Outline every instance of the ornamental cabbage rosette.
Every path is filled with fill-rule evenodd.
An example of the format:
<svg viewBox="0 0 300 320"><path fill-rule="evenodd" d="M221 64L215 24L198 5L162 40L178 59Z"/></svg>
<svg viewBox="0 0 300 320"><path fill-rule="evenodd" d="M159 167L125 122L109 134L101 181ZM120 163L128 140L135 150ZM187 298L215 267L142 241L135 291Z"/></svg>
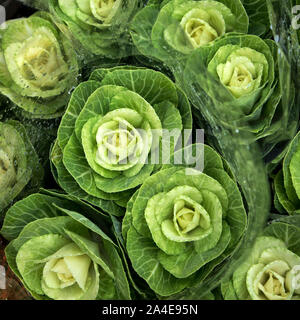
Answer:
<svg viewBox="0 0 300 320"><path fill-rule="evenodd" d="M236 32L247 33L248 29L248 18L245 9L239 0L233 2L229 0L225 0L215 1L211 0L205 1L201 0L197 1L175 0L169 1L150 1L148 5L136 14L131 24L131 33L133 41L140 53L146 56L151 56L169 64L171 58L176 62L181 57L190 53L197 48L210 44L218 38L229 32Z"/></svg>
<svg viewBox="0 0 300 320"><path fill-rule="evenodd" d="M284 218L274 222L266 228L263 235L258 237L248 257L235 270L230 281L222 283L221 287L223 296L226 299L234 300L238 299L243 300L283 300L300 299L300 249L299 245L300 229L300 224L299 217L292 218L288 216L288 220Z"/></svg>
<svg viewBox="0 0 300 320"><path fill-rule="evenodd" d="M282 213L296 214L300 213L300 188L299 184L300 174L300 169L299 165L300 157L300 145L299 141L300 133L298 133L292 141L285 156L283 160L282 168L277 174L275 178L274 184L275 188L275 206L278 211Z"/></svg>
<svg viewBox="0 0 300 320"><path fill-rule="evenodd" d="M148 159L151 152L159 149L163 129L170 130L176 129L179 131L192 128L192 120L190 106L186 96L172 81L160 72L141 68L118 67L111 69L100 69L93 72L89 81L81 83L73 92L69 105L58 130L58 138L51 155L52 161L56 168L58 183L69 193L82 198L82 194L90 196L88 200L101 207L104 200L113 201L120 205L125 207L135 188L142 184L144 180L161 167Z"/></svg>
<svg viewBox="0 0 300 320"><path fill-rule="evenodd" d="M6 28L1 30L0 59L0 93L6 96L14 103L25 111L24 113L27 117L34 118L54 118L60 116L69 98L69 91L77 83L78 67L75 53L69 41L64 34L59 31L56 26L52 23L50 15L42 12L29 17L10 21L5 24Z"/></svg>
<svg viewBox="0 0 300 320"><path fill-rule="evenodd" d="M0 201L0 212L8 206L17 197L18 197L25 188L38 188L39 183L43 175L43 171L39 163L38 157L28 137L25 129L21 123L11 120L6 122L0 122Z"/></svg>
<svg viewBox="0 0 300 320"><path fill-rule="evenodd" d="M276 64L277 58L276 43L270 40L265 40L253 35L229 35L215 41L210 47L203 47L196 50L189 57L185 71L184 77L187 93L191 95L195 104L199 109L203 108L207 108L207 104L211 104L211 111L218 115L218 120L228 127L238 128L255 133L257 139L270 135L274 133L274 127L272 126L276 121L276 113L281 96L280 88L278 84ZM193 93L193 89L197 90L197 96ZM191 88L192 84L195 88Z"/></svg>
<svg viewBox="0 0 300 320"><path fill-rule="evenodd" d="M66 24L73 35L81 44L84 49L95 55L100 55L111 58L119 58L131 54L131 49L129 41L130 37L127 31L128 23L136 11L138 4L138 0L132 0L128 1L124 0L53 0L49 1L50 11L60 18Z"/></svg>
<svg viewBox="0 0 300 320"><path fill-rule="evenodd" d="M123 223L123 234L126 244L127 251L134 270L144 279L155 293L161 296L168 296L178 293L187 288L197 286L209 277L214 268L219 265L230 255L245 231L246 223L246 214L241 195L236 183L222 158L210 147L204 145L204 171L201 172L193 168L188 169L183 166L167 165L160 171L147 179L128 203L126 214ZM194 151L201 146L197 144L187 148ZM201 297L201 291L197 295Z"/></svg>
<svg viewBox="0 0 300 320"><path fill-rule="evenodd" d="M56 195L52 193L52 195L34 194L18 202L8 210L1 233L6 239L11 240L5 251L6 256L9 266L22 282L25 287L35 299L74 300L85 300L130 299L129 285L124 270L123 265L116 246L106 232L105 225L107 218L100 212L82 202L72 199L68 196ZM95 224L85 216L101 217L101 223ZM84 217L78 211L84 212Z"/></svg>

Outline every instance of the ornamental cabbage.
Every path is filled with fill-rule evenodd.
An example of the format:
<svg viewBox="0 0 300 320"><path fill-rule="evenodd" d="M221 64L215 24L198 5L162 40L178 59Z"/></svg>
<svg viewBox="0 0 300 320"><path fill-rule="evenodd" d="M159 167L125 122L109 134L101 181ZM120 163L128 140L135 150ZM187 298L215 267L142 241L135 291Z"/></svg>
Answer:
<svg viewBox="0 0 300 320"><path fill-rule="evenodd" d="M159 170L161 165L152 163L148 158L153 150L159 150L162 130L179 130L192 128L192 122L190 106L186 96L172 81L160 72L141 68L118 67L110 69L99 69L94 71L89 81L81 83L73 92L69 105L58 130L58 138L51 155L52 161L56 168L57 182L69 193L82 198L89 196L87 200L101 207L107 212L107 200L116 203L121 206L126 206L128 200L138 186L155 171ZM113 209L110 213L115 214Z"/></svg>
<svg viewBox="0 0 300 320"><path fill-rule="evenodd" d="M138 50L141 54L162 60L169 65L171 59L175 63L177 59L192 52L197 48L211 44L215 40L227 33L232 32L237 32L246 33L248 29L248 18L244 8L239 0L234 2L226 0L215 1L211 0L188 1L184 0L173 0L169 1L150 1L146 7L136 14L131 24L131 33L133 41Z"/></svg>
<svg viewBox="0 0 300 320"><path fill-rule="evenodd" d="M64 34L60 32L51 20L51 16L46 13L40 12L28 18L24 18L12 20L5 24L6 28L1 31L0 58L0 93L6 96L24 111L24 115L31 118L54 118L61 115L65 106L68 102L70 89L77 83L78 67L75 53L70 42Z"/></svg>
<svg viewBox="0 0 300 320"><path fill-rule="evenodd" d="M85 300L130 299L129 285L117 247L108 235L108 219L100 212L82 202L68 196L53 193L45 194L34 194L18 202L7 211L1 233L6 239L11 240L5 251L9 266L22 282L25 287L35 299L58 300ZM95 224L86 217L88 216L95 219L101 217L101 221Z"/></svg>
<svg viewBox="0 0 300 320"><path fill-rule="evenodd" d="M276 114L281 97L276 66L277 59L276 44L271 40L265 40L253 35L229 35L215 41L210 47L203 47L196 50L189 56L184 75L184 83L186 91L195 102L196 107L200 109L211 105L211 112L218 114L218 121L229 128L242 129L254 133L257 139L271 135L276 131Z"/></svg>
<svg viewBox="0 0 300 320"><path fill-rule="evenodd" d="M274 222L266 228L263 235L258 237L249 255L244 262L242 262L234 272L230 281L222 283L222 294L225 299L258 300L283 300L300 299L300 251L299 244L300 228L299 217L289 219L280 219Z"/></svg>
<svg viewBox="0 0 300 320"><path fill-rule="evenodd" d="M226 163L213 149L204 144L204 172L189 167L186 171L185 165L166 165L157 173L146 179L140 188L133 196L128 203L122 229L128 254L134 270L145 280L153 291L160 296L169 296L198 285L211 276L211 272L229 256L239 242L245 231L246 225L246 214L239 189ZM201 148L200 143L185 148L195 153L195 148ZM177 156L182 151L177 151L171 163L173 163ZM207 292L198 292L199 297Z"/></svg>

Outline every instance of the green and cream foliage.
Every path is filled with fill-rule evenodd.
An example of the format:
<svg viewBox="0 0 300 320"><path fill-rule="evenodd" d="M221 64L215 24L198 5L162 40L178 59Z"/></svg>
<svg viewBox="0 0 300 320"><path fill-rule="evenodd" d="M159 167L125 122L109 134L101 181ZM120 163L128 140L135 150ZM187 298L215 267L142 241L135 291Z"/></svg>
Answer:
<svg viewBox="0 0 300 320"><path fill-rule="evenodd" d="M8 21L1 30L0 55L0 92L21 108L26 116L32 118L54 118L60 116L63 112L69 98L69 90L77 84L78 66L75 53L71 44L65 34L59 31L49 14L42 12L38 12L30 17L13 20Z"/></svg>
<svg viewBox="0 0 300 320"><path fill-rule="evenodd" d="M52 151L52 162L56 168L58 183L69 193L82 198L88 196L87 200L101 207L109 201L112 206L115 202L121 206L126 206L128 200L138 186L155 171L159 170L161 166L148 159L153 150L159 150L163 129L174 130L192 129L192 120L190 106L185 94L168 78L160 72L141 68L118 67L110 69L98 69L93 72L89 81L81 83L73 93L66 113L63 117L58 132L58 139ZM114 214L112 209L110 213Z"/></svg>
<svg viewBox="0 0 300 320"><path fill-rule="evenodd" d="M256 300L283 300L300 299L300 247L299 243L300 235L300 222L299 217L290 217L280 219L270 224L265 230L263 235L258 237L248 256L237 268L234 272L230 281L222 283L222 294L225 299Z"/></svg>
<svg viewBox="0 0 300 320"><path fill-rule="evenodd" d="M175 60L192 52L197 48L211 44L215 40L227 33L232 32L237 32L246 33L248 29L248 18L245 10L239 0L233 2L225 0L217 1L210 0L204 1L179 0L159 1L150 1L134 18L131 25L131 33L133 41L140 53L146 56L152 56L168 64L170 58Z"/></svg>
<svg viewBox="0 0 300 320"><path fill-rule="evenodd" d="M237 34L233 35L230 34L217 40L209 47L203 47L196 50L189 57L185 72L185 80L188 92L192 92L188 87L193 83L199 91L199 95L209 97L216 108L221 115L219 120L228 126L237 127L254 133L258 139L273 134L277 127L272 125L281 97L277 76L277 57L276 44L271 40L263 40L257 36Z"/></svg>
<svg viewBox="0 0 300 320"><path fill-rule="evenodd" d="M204 150L204 172L194 169L191 163L187 171L185 165L165 165L161 171L146 179L140 188L133 196L128 203L125 217L123 221L123 235L130 260L134 269L148 284L153 291L160 296L169 296L198 285L208 278L215 267L223 262L232 252L244 234L246 226L246 214L240 192L235 181L222 158L213 149L203 144ZM201 148L200 144L187 147L191 152L195 152L195 148ZM172 159L176 158L181 151L177 151ZM202 291L196 291L200 298Z"/></svg>
<svg viewBox="0 0 300 320"><path fill-rule="evenodd" d="M33 194L15 204L7 212L1 232L4 237L11 241L5 250L8 263L11 268L35 299L72 300L85 300L130 299L129 285L117 247L106 232L108 219L100 212L84 203L73 198L52 193L51 195L41 194ZM101 223L95 224L86 217L101 217Z"/></svg>

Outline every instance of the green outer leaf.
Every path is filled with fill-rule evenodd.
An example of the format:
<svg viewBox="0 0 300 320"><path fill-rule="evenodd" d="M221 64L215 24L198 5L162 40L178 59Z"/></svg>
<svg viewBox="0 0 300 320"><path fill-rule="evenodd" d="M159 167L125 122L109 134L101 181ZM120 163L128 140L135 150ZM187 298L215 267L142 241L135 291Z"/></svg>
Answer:
<svg viewBox="0 0 300 320"><path fill-rule="evenodd" d="M109 263L110 268L114 275L115 279L115 285L117 289L117 299L120 300L130 300L131 296L130 289L123 263L118 251L110 242L106 241L103 242L103 247L107 255Z"/></svg>
<svg viewBox="0 0 300 320"><path fill-rule="evenodd" d="M214 169L219 169L224 170L223 160L219 154L213 149L207 145L199 143L189 145L181 149L175 151L171 156L169 164L164 164L163 169L171 168L175 166L180 167L190 167L194 168L196 163L201 163L202 159L204 164L203 173L206 173L207 170ZM177 164L180 163L182 162L182 164ZM198 150L199 152L195 152ZM178 162L175 161L178 160Z"/></svg>
<svg viewBox="0 0 300 320"><path fill-rule="evenodd" d="M268 32L270 25L266 0L260 0L256 1L250 0L241 0L242 3L246 10L250 20L249 29L249 33L261 36Z"/></svg>
<svg viewBox="0 0 300 320"><path fill-rule="evenodd" d="M61 121L58 131L58 144L63 151L70 137L75 130L75 126L76 120L88 99L93 92L100 87L100 83L96 81L91 81L91 80L87 82L83 82L77 86L73 93L69 102L68 107Z"/></svg>
<svg viewBox="0 0 300 320"><path fill-rule="evenodd" d="M286 211L290 214L292 213L300 207L300 201L298 197L293 183L294 183L291 171L291 168L295 174L297 171L297 161L292 159L297 155L298 150L300 150L299 139L300 135L299 132L291 142L288 149L283 161L282 171L278 173L275 179L275 191L278 199L280 203Z"/></svg>
<svg viewBox="0 0 300 320"><path fill-rule="evenodd" d="M121 86L127 88L127 89L137 93L147 101L152 106L161 102L166 101L173 102L176 106L178 103L178 99L176 87L175 85L168 77L161 73L153 70L148 69L144 69L126 70L117 68L106 74L102 81L101 80L101 85L112 85Z"/></svg>
<svg viewBox="0 0 300 320"><path fill-rule="evenodd" d="M210 176L217 180L224 188L228 196L228 201L229 205L228 209L226 213L226 220L230 227L231 235L231 239L229 247L235 247L235 246L245 232L247 223L247 217L242 198L237 185L234 180L231 179L227 173L218 169L209 169L204 171Z"/></svg>
<svg viewBox="0 0 300 320"><path fill-rule="evenodd" d="M33 194L24 199L20 200L9 209L5 217L1 233L7 240L12 240L18 237L23 228L29 223L38 219L56 217L62 215L62 210L68 210L63 214L67 214L72 209L74 216L72 216L75 220L77 219L81 223L80 216L83 222L87 223L86 227L93 227L90 222L90 226L87 219L73 212L76 210L84 211L87 217L91 217L97 221L98 221L98 226L106 230L103 222L108 220L103 214L89 205L79 200L61 195L52 192L50 196L42 194ZM97 229L99 233L99 228L97 228Z"/></svg>
<svg viewBox="0 0 300 320"><path fill-rule="evenodd" d="M139 52L145 56L154 57L158 58L153 45L151 38L151 34L153 26L155 23L159 13L159 6L156 5L149 2L148 5L138 12L134 17L131 23L130 28L130 33L134 44L137 48Z"/></svg>
<svg viewBox="0 0 300 320"><path fill-rule="evenodd" d="M19 201L7 211L1 231L1 233L6 239L10 241L17 238L25 226L31 222L39 219L56 217L61 215L59 211L54 207L52 205L53 202L60 202L60 200L50 197L38 194L34 194L24 199Z"/></svg>
<svg viewBox="0 0 300 320"><path fill-rule="evenodd" d="M158 249L151 239L145 237L139 234L134 228L130 228L127 235L127 250L134 269L142 278L146 280L150 287L152 289L157 293L163 296L167 296L179 292L186 287L189 283L191 279L177 279L168 272L164 270L157 258Z"/></svg>
<svg viewBox="0 0 300 320"><path fill-rule="evenodd" d="M238 300L238 298L235 292L232 281L230 279L229 281L223 282L221 284L221 289L222 295L225 301L226 300Z"/></svg>
<svg viewBox="0 0 300 320"><path fill-rule="evenodd" d="M284 171L280 170L275 177L274 184L276 195L276 199L279 203L280 207L285 211L285 210L290 213L290 212L294 212L296 209L295 205L289 200L287 195L286 190L284 187L284 179L283 172Z"/></svg>
<svg viewBox="0 0 300 320"><path fill-rule="evenodd" d="M181 90L179 86L177 86L177 92L179 101L178 102L178 107L182 120L183 129L192 129L192 125L193 121L192 116L191 107L187 96L182 89Z"/></svg>
<svg viewBox="0 0 300 320"><path fill-rule="evenodd" d="M53 204L54 208L55 207L72 218L73 219L81 224L85 227L93 232L98 234L101 238L106 240L114 244L114 243L99 227L89 220L82 215L74 211L69 210L61 207L59 205Z"/></svg>
<svg viewBox="0 0 300 320"><path fill-rule="evenodd" d="M127 234L129 230L132 225L132 210L133 206L138 194L138 189L132 196L128 202L127 201L126 213L123 219L122 224L122 235L125 242L127 241Z"/></svg>
<svg viewBox="0 0 300 320"><path fill-rule="evenodd" d="M113 279L110 277L104 272L101 272L100 270L100 280L101 286L100 284L98 294L96 300L113 300L115 299L116 291L114 285Z"/></svg>
<svg viewBox="0 0 300 320"><path fill-rule="evenodd" d="M287 223L283 220L282 222L278 222L276 221L272 223L264 230L264 234L268 236L272 236L278 239L280 239L285 243L287 248L291 251L300 256L300 223L299 225L295 225L293 220L291 224ZM299 222L299 216L295 216L295 220L296 218Z"/></svg>
<svg viewBox="0 0 300 320"><path fill-rule="evenodd" d="M300 149L299 138L300 138L300 134L297 134L291 143L288 150L283 162L283 163L284 185L289 199L294 202L298 204L299 200L296 189L295 188L294 181L291 170L295 172L296 172L295 168L297 165L297 161L292 161L295 156L297 159L297 155Z"/></svg>
<svg viewBox="0 0 300 320"><path fill-rule="evenodd" d="M56 140L52 148L50 156L52 166L52 172L57 182L62 188L64 190L69 194L75 197L86 201L100 208L105 212L118 216L124 216L124 211L117 205L113 201L100 199L92 196L88 194L83 190L80 187L64 166L62 159L62 152ZM54 165L55 169L53 167Z"/></svg>
<svg viewBox="0 0 300 320"><path fill-rule="evenodd" d="M33 187L37 187L43 178L43 170L40 164L39 165L39 160L35 150L31 143L24 126L20 122L12 120L10 120L4 123L0 122L0 138L5 132L5 131L9 130L9 136L6 136L5 139L11 139L11 142L7 144L12 146L12 142L17 139L19 144L14 151L14 156L18 162L17 177L17 181L16 182L6 195L4 199L0 198L0 212L12 202L22 191L31 180ZM23 161L19 161L23 158Z"/></svg>

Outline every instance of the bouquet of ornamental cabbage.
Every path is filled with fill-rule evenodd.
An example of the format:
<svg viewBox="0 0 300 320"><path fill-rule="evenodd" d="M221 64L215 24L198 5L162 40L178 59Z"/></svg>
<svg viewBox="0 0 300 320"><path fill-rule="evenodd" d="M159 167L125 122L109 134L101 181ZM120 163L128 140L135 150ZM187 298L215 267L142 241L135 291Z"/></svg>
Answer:
<svg viewBox="0 0 300 320"><path fill-rule="evenodd" d="M171 131L178 130L179 136L182 129L192 129L192 119L190 105L186 96L170 79L161 73L153 70L126 66L109 69L99 69L94 71L89 80L80 84L74 91L66 112L62 119L58 131L58 137L51 153L51 158L55 175L59 185L68 193L92 203L110 213L116 215L123 215L120 207L126 207L127 202L136 189L153 173L160 169L161 165L150 160L152 151L160 149L163 130ZM170 151L175 147L170 144ZM177 133L174 144L179 137Z"/></svg>
<svg viewBox="0 0 300 320"><path fill-rule="evenodd" d="M234 272L230 281L224 281L221 286L222 292L224 299L237 300L235 299L246 300L300 300L300 248L299 244L300 230L300 221L299 216L295 217L286 217L274 220L265 230L263 234L256 241L247 259L239 265Z"/></svg>
<svg viewBox="0 0 300 320"><path fill-rule="evenodd" d="M76 55L71 44L66 35L59 30L53 22L51 17L48 13L42 12L38 12L28 18L23 18L14 20L10 20L4 24L1 30L0 53L0 93L8 98L15 104L23 110L22 114L30 118L54 118L60 116L63 112L69 98L69 91L77 84L78 68Z"/></svg>
<svg viewBox="0 0 300 320"><path fill-rule="evenodd" d="M23 196L30 190L37 189L43 177L43 170L40 164L36 152L29 139L25 128L20 122L12 120L4 122L0 122L0 213L18 197Z"/></svg>
<svg viewBox="0 0 300 320"><path fill-rule="evenodd" d="M18 202L8 210L0 233L10 242L5 251L9 266L22 282L25 287L35 299L72 300L83 300L130 299L129 285L117 247L109 235L109 221L107 217L87 204L69 196L47 192L49 194L34 194ZM95 220L97 224L91 222L87 217Z"/></svg>
<svg viewBox="0 0 300 320"><path fill-rule="evenodd" d="M215 268L220 268L225 259L231 256L232 252L239 243L246 229L247 218L241 195L235 180L226 162L212 149L206 145L196 144L175 152L169 165L165 165L162 170L148 178L144 182L129 201L123 222L122 231L129 257L133 267L137 274L145 280L153 291L160 297L169 297L178 298L175 294L180 293L183 298L191 297L189 288L194 289L197 299L207 294L205 290L196 288L212 277ZM204 148L201 154L204 158L204 172L194 168L200 157L190 161L193 154L200 148ZM180 165L176 165L183 152L189 161L182 161Z"/></svg>

